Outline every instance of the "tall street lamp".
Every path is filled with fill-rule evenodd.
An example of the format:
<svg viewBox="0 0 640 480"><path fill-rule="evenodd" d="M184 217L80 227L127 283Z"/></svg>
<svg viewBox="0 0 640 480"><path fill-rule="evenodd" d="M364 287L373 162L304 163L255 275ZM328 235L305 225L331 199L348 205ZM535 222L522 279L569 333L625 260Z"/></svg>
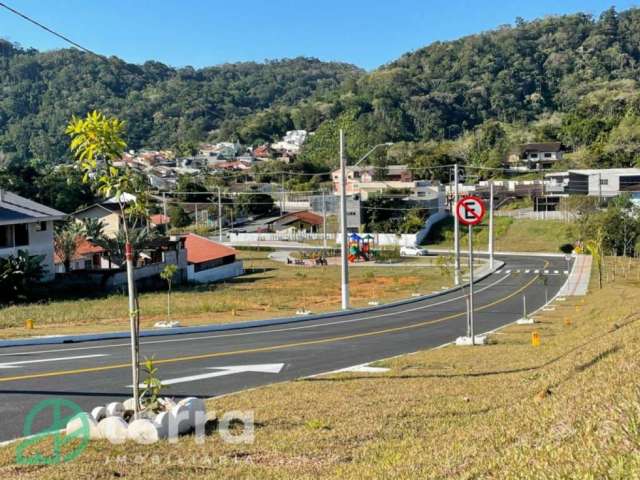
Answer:
<svg viewBox="0 0 640 480"><path fill-rule="evenodd" d="M341 303L343 311L349 309L349 287L348 264L347 212L346 183L346 163L344 139L344 131L340 128L339 137L340 171L341 223L341 237L342 241L341 250ZM388 142L376 145L367 152L354 166L357 166L372 154L377 149L384 146L390 146L394 143Z"/></svg>

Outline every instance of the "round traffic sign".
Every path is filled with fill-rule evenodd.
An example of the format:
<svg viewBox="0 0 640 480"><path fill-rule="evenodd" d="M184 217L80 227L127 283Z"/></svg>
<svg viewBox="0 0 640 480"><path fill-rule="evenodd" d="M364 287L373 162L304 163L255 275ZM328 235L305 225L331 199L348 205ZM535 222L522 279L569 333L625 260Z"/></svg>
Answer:
<svg viewBox="0 0 640 480"><path fill-rule="evenodd" d="M476 225L480 223L485 215L486 210L483 200L476 196L465 196L458 201L456 205L456 214L460 222L466 225Z"/></svg>

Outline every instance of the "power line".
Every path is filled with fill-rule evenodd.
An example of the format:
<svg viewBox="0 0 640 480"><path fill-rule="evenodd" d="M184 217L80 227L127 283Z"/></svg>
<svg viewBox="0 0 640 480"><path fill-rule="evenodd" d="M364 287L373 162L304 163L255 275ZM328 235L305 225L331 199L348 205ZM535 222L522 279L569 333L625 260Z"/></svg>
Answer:
<svg viewBox="0 0 640 480"><path fill-rule="evenodd" d="M13 8L2 2L0 2L0 6L29 22L59 38L73 46L81 50L94 55L106 61L104 57L85 47L81 45L62 34L57 32L34 19L23 13Z"/></svg>

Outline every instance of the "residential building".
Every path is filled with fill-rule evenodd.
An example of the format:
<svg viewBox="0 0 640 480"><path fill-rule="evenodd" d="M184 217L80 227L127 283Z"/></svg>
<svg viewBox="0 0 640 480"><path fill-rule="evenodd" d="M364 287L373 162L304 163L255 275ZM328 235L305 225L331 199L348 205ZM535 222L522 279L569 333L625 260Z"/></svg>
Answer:
<svg viewBox="0 0 640 480"><path fill-rule="evenodd" d="M26 251L31 255L40 255L44 257L42 263L45 273L43 280L50 280L55 276L54 263L54 221L63 220L66 215L61 212L7 191L0 189L0 258L15 256L20 249Z"/></svg>
<svg viewBox="0 0 640 480"><path fill-rule="evenodd" d="M294 154L298 154L302 146L306 140L308 136L308 132L305 130L295 130L291 131L287 131L286 134L280 142L273 143L271 146L272 149L281 152L285 152Z"/></svg>
<svg viewBox="0 0 640 480"><path fill-rule="evenodd" d="M86 219L94 219L98 220L102 223L104 235L108 237L116 237L123 227L123 221L119 205L116 203L110 203L104 202L92 205L73 213L72 217L78 221L82 221Z"/></svg>
<svg viewBox="0 0 640 480"><path fill-rule="evenodd" d="M280 232L285 231L289 231L307 233L316 233L322 231L323 217L309 211L299 211L286 214L272 221L267 224L270 231Z"/></svg>
<svg viewBox="0 0 640 480"><path fill-rule="evenodd" d="M361 194L363 190L367 190L366 184L376 183L376 186L369 187L369 190L378 191L382 191L389 188L406 188L411 189L416 185L412 184L413 176L411 171L407 165L389 165L380 172L379 167L369 166L352 166L346 168L346 191L347 195L356 194ZM332 172L332 178L334 185L334 193L340 194L341 170L337 169ZM395 182L404 185L388 186L383 186L389 182ZM380 180L375 180L377 176Z"/></svg>
<svg viewBox="0 0 640 480"><path fill-rule="evenodd" d="M235 249L213 241L201 236L194 234L189 234L184 237L187 254L188 270L187 277L190 282L199 283L209 283L236 277L244 273L242 261L237 260Z"/></svg>
<svg viewBox="0 0 640 480"><path fill-rule="evenodd" d="M541 170L552 168L558 161L562 160L563 153L561 142L545 142L543 143L531 143L520 145L517 151L512 153L508 156L507 163L511 169L520 171Z"/></svg>
<svg viewBox="0 0 640 480"><path fill-rule="evenodd" d="M105 258L106 250L100 246L93 244L89 239L82 237L78 237L76 244L76 251L73 257L70 261L69 271L90 270L97 270L108 269L111 267L107 259ZM62 259L56 254L54 255L55 273L65 273L65 267Z"/></svg>
<svg viewBox="0 0 640 480"><path fill-rule="evenodd" d="M613 169L580 169L568 171L568 181L565 189L565 193L572 194L583 194L591 196L606 197L613 197L626 192L632 194L640 191L640 168L615 168Z"/></svg>

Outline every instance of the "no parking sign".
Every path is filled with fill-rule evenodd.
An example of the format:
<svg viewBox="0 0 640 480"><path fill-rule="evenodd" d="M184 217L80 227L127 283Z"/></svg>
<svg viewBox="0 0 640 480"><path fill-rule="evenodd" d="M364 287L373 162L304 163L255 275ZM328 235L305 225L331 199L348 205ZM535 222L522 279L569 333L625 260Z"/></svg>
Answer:
<svg viewBox="0 0 640 480"><path fill-rule="evenodd" d="M465 196L458 201L456 205L456 214L459 221L466 225L476 225L481 222L486 212L486 208L482 199L476 196Z"/></svg>

